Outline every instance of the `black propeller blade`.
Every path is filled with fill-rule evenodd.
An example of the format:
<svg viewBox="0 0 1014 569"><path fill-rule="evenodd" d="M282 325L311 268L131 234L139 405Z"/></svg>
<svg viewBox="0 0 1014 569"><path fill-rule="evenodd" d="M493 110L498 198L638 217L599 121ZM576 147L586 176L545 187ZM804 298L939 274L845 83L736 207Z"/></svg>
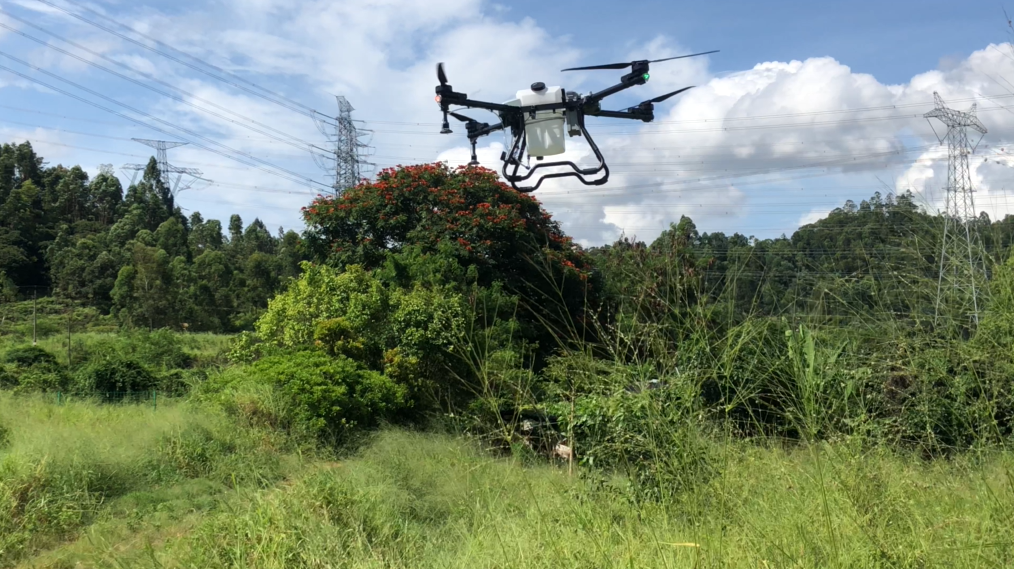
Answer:
<svg viewBox="0 0 1014 569"><path fill-rule="evenodd" d="M478 122L473 119L464 115L454 112L449 112L448 114L453 117L462 122Z"/></svg>
<svg viewBox="0 0 1014 569"><path fill-rule="evenodd" d="M578 67L565 69L561 71L588 70L620 70L631 66L636 62L629 62L625 63L617 63L601 65ZM648 63L657 63L677 59L693 57L711 54L720 52L717 50L713 50L711 51L698 53L678 56L648 61Z"/></svg>
<svg viewBox="0 0 1014 569"><path fill-rule="evenodd" d="M437 74L438 80L441 86L447 85L448 80L444 70L444 65L442 61L437 64Z"/></svg>
<svg viewBox="0 0 1014 569"><path fill-rule="evenodd" d="M650 103L660 103L672 97L690 89L694 88L694 86L688 86L672 92L653 98L641 104Z"/></svg>

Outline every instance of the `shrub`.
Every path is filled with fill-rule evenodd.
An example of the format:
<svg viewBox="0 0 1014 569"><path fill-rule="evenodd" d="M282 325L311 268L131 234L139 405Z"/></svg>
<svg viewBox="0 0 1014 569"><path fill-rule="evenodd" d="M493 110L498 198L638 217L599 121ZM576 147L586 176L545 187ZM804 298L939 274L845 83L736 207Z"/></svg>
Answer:
<svg viewBox="0 0 1014 569"><path fill-rule="evenodd" d="M173 369L158 374L154 387L165 394L176 396L186 394L193 387L207 380L207 373L200 369Z"/></svg>
<svg viewBox="0 0 1014 569"><path fill-rule="evenodd" d="M118 393L142 391L156 387L156 377L143 365L136 360L130 357L114 354L98 360L94 360L84 367L80 369L76 375L77 388L84 392L97 393Z"/></svg>
<svg viewBox="0 0 1014 569"><path fill-rule="evenodd" d="M26 345L13 348L7 351L4 355L3 361L7 363L10 369L0 368L0 387L14 388L19 391L53 391L65 389L67 385L67 374L52 354L37 346Z"/></svg>
<svg viewBox="0 0 1014 569"><path fill-rule="evenodd" d="M133 338L133 353L137 358L151 366L168 370L186 368L190 366L193 360L192 356L183 349L180 335L168 330L163 329L148 333L141 333Z"/></svg>
<svg viewBox="0 0 1014 569"><path fill-rule="evenodd" d="M10 429L1 423L0 424L0 449L5 449L10 442Z"/></svg>
<svg viewBox="0 0 1014 569"><path fill-rule="evenodd" d="M638 483L639 490L652 498L667 499L706 482L716 474L714 456L700 429L701 405L699 387L682 376L659 377L647 366L636 366L596 359L583 353L552 358L544 373L544 391L549 396L547 408L557 419L560 435L572 437L569 441L582 463L607 469L625 471Z"/></svg>
<svg viewBox="0 0 1014 569"><path fill-rule="evenodd" d="M233 453L236 449L235 444L218 436L210 429L202 425L189 425L183 429L165 435L159 440L154 457L147 472L157 481L171 480L178 477L197 478L208 475L223 456Z"/></svg>
<svg viewBox="0 0 1014 569"><path fill-rule="evenodd" d="M3 362L15 365L19 367L26 368L38 365L57 365L57 360L53 355L42 348L37 346L26 345L13 348L6 351L4 355Z"/></svg>
<svg viewBox="0 0 1014 569"><path fill-rule="evenodd" d="M37 365L29 368L18 373L16 391L23 392L42 392L61 391L67 389L69 382L69 378L66 372L57 366L53 365Z"/></svg>
<svg viewBox="0 0 1014 569"><path fill-rule="evenodd" d="M237 335L231 342L226 356L229 362L235 364L248 364L253 362L260 358L262 354L262 347L256 335L248 331L244 331Z"/></svg>
<svg viewBox="0 0 1014 569"><path fill-rule="evenodd" d="M289 398L293 424L299 429L320 437L335 439L344 438L354 427L371 427L391 418L407 405L405 388L382 374L363 368L347 358L342 357L332 358L322 353L303 351L284 356L269 357L257 362L252 369L262 379L274 383Z"/></svg>
<svg viewBox="0 0 1014 569"><path fill-rule="evenodd" d="M381 339L387 314L388 292L375 277L358 266L349 266L345 272L340 272L332 267L303 263L303 273L298 280L292 282L288 290L271 300L266 313L257 323L257 333L266 340L273 341L282 346L291 347L311 345L314 341L318 323L326 320L342 318L345 326L359 337L375 342Z"/></svg>
<svg viewBox="0 0 1014 569"><path fill-rule="evenodd" d="M18 379L13 374L0 364L0 389L10 388L18 385Z"/></svg>

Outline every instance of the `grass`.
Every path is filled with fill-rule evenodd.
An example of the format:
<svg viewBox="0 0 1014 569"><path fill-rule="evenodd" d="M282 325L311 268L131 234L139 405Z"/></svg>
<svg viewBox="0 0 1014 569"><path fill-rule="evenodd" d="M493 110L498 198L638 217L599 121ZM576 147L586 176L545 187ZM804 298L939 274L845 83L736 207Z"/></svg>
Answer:
<svg viewBox="0 0 1014 569"><path fill-rule="evenodd" d="M351 458L338 462L321 455L302 453L266 432L236 429L230 419L210 409L179 403L154 411L144 406L98 406L85 402L56 406L36 398L0 395L0 421L11 431L0 458L0 566L45 567L403 567L407 568L562 567L1001 567L1014 561L1014 454L995 450L934 462L848 441L794 447L745 441L714 443L720 474L665 503L640 502L621 476L602 476L580 468L571 477L563 465L524 465L521 460L494 458L460 437L385 430Z"/></svg>
<svg viewBox="0 0 1014 569"><path fill-rule="evenodd" d="M1011 456L1001 455L967 463L925 463L885 453L848 451L845 446L789 450L730 443L723 475L675 504L636 504L617 479L602 487L553 467L522 468L519 464L485 457L461 439L388 431L359 457L334 468L313 472L291 486L255 494L243 510L214 515L155 555L158 566L171 567L685 567L996 567L1010 564L1012 552Z"/></svg>
<svg viewBox="0 0 1014 569"><path fill-rule="evenodd" d="M229 418L209 408L199 408L180 402L167 403L154 410L148 405L100 405L85 401L72 401L59 405L42 396L15 396L0 392L0 423L7 435L0 447L0 567L10 566L18 560L40 555L47 560L46 551L60 545L60 563L45 562L44 566L58 566L79 554L89 559L94 544L109 542L119 547L152 528L173 527L199 512L215 510L242 488L261 488L270 486L302 466L298 451L277 436L252 430L237 430Z"/></svg>

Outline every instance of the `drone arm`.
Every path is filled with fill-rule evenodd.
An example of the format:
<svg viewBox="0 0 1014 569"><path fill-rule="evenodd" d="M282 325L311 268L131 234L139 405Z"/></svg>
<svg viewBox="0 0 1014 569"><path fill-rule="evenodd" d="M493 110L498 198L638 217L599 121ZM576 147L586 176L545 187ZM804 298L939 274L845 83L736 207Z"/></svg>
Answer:
<svg viewBox="0 0 1014 569"><path fill-rule="evenodd" d="M469 108L485 109L496 112L519 112L522 108L515 106L473 100L465 98L466 99L452 101L448 101L448 104L458 105Z"/></svg>
<svg viewBox="0 0 1014 569"><path fill-rule="evenodd" d="M584 100L586 104L592 104L597 103L603 99L624 90L638 85L642 85L646 83L643 74L636 74L632 73L623 77L621 83L614 85L596 93L588 95Z"/></svg>
<svg viewBox="0 0 1014 569"><path fill-rule="evenodd" d="M617 111L611 111L600 110L596 111L584 112L588 116L594 116L608 118L614 118L638 120L649 122L654 118L653 112Z"/></svg>
<svg viewBox="0 0 1014 569"><path fill-rule="evenodd" d="M494 125L487 125L482 128L478 129L474 134L470 134L470 138L476 138L488 135L494 132L505 129L505 125L501 122Z"/></svg>

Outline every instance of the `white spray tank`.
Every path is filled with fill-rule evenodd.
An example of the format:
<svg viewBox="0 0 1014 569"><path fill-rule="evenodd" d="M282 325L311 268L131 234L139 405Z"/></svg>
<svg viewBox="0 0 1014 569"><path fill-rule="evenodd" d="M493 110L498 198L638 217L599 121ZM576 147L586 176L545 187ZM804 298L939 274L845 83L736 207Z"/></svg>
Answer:
<svg viewBox="0 0 1014 569"><path fill-rule="evenodd" d="M541 157L561 154L565 152L565 138L564 134L565 120L565 113L563 109L536 112L534 118L527 112L524 117L528 156ZM527 106L560 103L564 101L564 90L560 87L546 87L541 81L533 84L531 89L517 92L516 99L506 103L513 105Z"/></svg>

